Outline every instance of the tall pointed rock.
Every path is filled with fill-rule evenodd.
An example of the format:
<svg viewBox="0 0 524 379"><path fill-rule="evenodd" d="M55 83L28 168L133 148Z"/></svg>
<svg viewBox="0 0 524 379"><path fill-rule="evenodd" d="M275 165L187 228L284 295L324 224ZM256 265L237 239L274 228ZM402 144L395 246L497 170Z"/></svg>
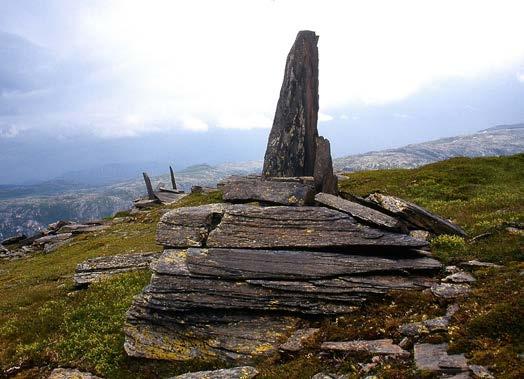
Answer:
<svg viewBox="0 0 524 379"><path fill-rule="evenodd" d="M316 155L317 119L319 106L318 97L318 36L312 31L300 31L289 53L287 58L283 82L272 128L268 142L264 161L263 176L285 176L289 177L300 176L313 176Z"/></svg>

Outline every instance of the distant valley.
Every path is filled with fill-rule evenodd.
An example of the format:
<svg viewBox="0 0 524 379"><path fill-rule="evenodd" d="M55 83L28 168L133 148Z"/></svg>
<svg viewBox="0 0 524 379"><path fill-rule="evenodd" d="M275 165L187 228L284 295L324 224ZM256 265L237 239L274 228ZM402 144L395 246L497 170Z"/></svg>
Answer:
<svg viewBox="0 0 524 379"><path fill-rule="evenodd" d="M116 165L108 165L99 169L70 173L54 180L34 185L0 185L0 239L19 233L31 234L50 223L60 219L83 221L100 219L131 207L132 200L143 195L145 190L140 171L134 173L127 167ZM334 159L334 168L340 172L346 172L375 169L402 168L411 168L457 156L464 156L468 157L510 155L524 152L524 124L498 126L467 135L440 139L399 148L373 152ZM236 174L243 175L261 172L262 160L211 166L206 164L191 166L177 173L177 182L180 188L189 191L192 185L212 186L225 177ZM145 163L142 169L153 173L162 171L157 164ZM167 174L152 177L154 185L161 183L169 183L169 176ZM111 184L113 176L120 182ZM127 174L130 180L122 180ZM92 175L101 177L89 179Z"/></svg>

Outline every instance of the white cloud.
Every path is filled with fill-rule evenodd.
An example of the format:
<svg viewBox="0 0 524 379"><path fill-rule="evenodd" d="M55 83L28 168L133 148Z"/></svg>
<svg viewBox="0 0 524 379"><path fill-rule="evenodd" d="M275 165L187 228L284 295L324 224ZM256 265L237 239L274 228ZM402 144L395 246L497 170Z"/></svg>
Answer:
<svg viewBox="0 0 524 379"><path fill-rule="evenodd" d="M232 114L223 115L219 116L217 126L221 128L228 129L245 129L266 128L270 128L272 125L272 120L265 115L259 114L238 114L230 113Z"/></svg>
<svg viewBox="0 0 524 379"><path fill-rule="evenodd" d="M327 122L333 120L333 117L331 115L320 112L318 114L318 121L321 122Z"/></svg>
<svg viewBox="0 0 524 379"><path fill-rule="evenodd" d="M105 69L92 75L85 85L93 85L91 93L96 93L98 86L112 88L78 110L106 114L103 122L97 118L91 121L103 135L134 135L174 127L201 132L213 126L237 129L270 128L279 93L286 56L298 30L313 29L319 34L320 71L320 107L334 112L353 103L382 104L397 101L412 95L431 83L452 78L476 77L507 68L524 59L524 24L521 20L524 4L521 0L496 0L480 2L476 0L408 0L369 2L354 0L327 1L299 0L278 1L262 0L205 0L183 1L159 0L141 1L116 0L94 2L77 6L78 10L66 24L77 28L54 42L47 35L45 46L94 59ZM58 31L61 20L58 16L56 20L44 20ZM331 116L319 114L319 121L324 122Z"/></svg>
<svg viewBox="0 0 524 379"><path fill-rule="evenodd" d="M516 76L517 80L520 82L524 83L524 73L518 73Z"/></svg>
<svg viewBox="0 0 524 379"><path fill-rule="evenodd" d="M190 116L188 117L184 117L182 120L182 127L183 129L192 131L197 132L204 132L208 130L208 124L200 119L195 117Z"/></svg>
<svg viewBox="0 0 524 379"><path fill-rule="evenodd" d="M5 126L0 125L0 138L13 138L20 134L20 129L19 129L12 125L3 125Z"/></svg>

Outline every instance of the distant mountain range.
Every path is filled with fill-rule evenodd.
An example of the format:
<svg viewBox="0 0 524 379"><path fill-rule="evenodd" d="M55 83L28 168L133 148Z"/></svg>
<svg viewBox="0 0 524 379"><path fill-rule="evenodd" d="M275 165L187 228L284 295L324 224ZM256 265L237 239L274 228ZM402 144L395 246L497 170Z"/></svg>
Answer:
<svg viewBox="0 0 524 379"><path fill-rule="evenodd" d="M513 155L524 151L524 124L515 124L511 125L502 125L483 130L476 133L467 135L440 139L422 143L408 145L400 148L376 151L334 159L334 166L336 170L349 172L374 169L405 168L412 168L453 157L462 156L469 157L490 156Z"/></svg>
<svg viewBox="0 0 524 379"><path fill-rule="evenodd" d="M140 171L145 170L154 173L161 169L155 163L144 163L144 167L136 172L127 167L119 165L106 165L97 169L69 173L55 180L35 185L0 186L0 239L19 233L30 234L52 222L61 219L83 221L100 219L131 207L132 200L143 195L145 190ZM410 168L458 156L472 157L510 155L524 152L524 124L497 126L468 135L440 139L423 143L409 145L399 148L373 152L334 159L335 171L348 172L363 170L397 168ZM222 179L231 175L243 175L261 172L262 160L212 166L205 164L191 166L176 173L178 186L189 191L192 185L213 186ZM169 175L152 177L154 185L161 183L170 183ZM94 183L98 185L86 185L81 183ZM119 179L119 183L107 184ZM123 180L127 176L135 179ZM101 175L94 179L90 177Z"/></svg>

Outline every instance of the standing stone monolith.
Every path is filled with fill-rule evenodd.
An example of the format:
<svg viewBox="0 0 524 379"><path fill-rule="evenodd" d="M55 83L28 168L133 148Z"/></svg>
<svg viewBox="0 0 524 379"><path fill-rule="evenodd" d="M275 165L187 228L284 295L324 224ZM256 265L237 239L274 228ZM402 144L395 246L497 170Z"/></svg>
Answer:
<svg viewBox="0 0 524 379"><path fill-rule="evenodd" d="M170 175L171 179L172 187L173 190L177 190L177 186L176 184L174 172L171 166L169 167L170 171Z"/></svg>
<svg viewBox="0 0 524 379"><path fill-rule="evenodd" d="M147 173L145 172L143 172L143 176L147 191L149 200L155 200L156 198L151 182L151 181Z"/></svg>
<svg viewBox="0 0 524 379"><path fill-rule="evenodd" d="M287 57L285 71L272 129L270 133L265 156L263 170L263 175L267 177L282 177L313 176L315 160L317 131L317 118L319 106L318 89L318 36L312 31L300 31Z"/></svg>

